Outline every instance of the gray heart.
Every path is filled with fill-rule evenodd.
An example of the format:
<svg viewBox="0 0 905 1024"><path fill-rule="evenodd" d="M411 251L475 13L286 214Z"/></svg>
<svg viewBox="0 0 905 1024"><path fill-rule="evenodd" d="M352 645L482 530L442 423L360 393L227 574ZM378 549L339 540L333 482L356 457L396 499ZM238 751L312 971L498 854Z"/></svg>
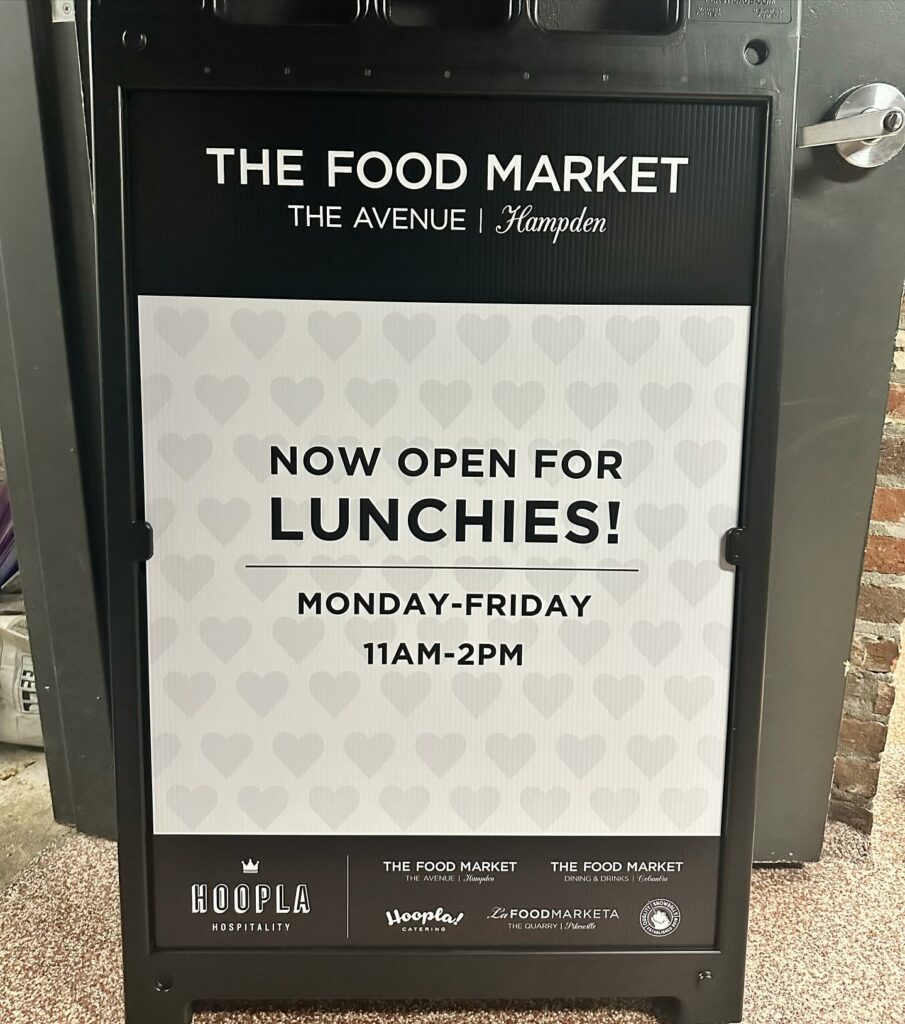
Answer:
<svg viewBox="0 0 905 1024"><path fill-rule="evenodd" d="M740 424L743 410L743 391L739 386L729 383L724 383L717 388L715 394L715 403L718 410L732 427L736 427Z"/></svg>
<svg viewBox="0 0 905 1024"><path fill-rule="evenodd" d="M545 390L543 384L537 381L529 381L519 385L511 381L499 381L494 385L492 393L495 405L505 418L517 429L522 428L539 410L545 399Z"/></svg>
<svg viewBox="0 0 905 1024"><path fill-rule="evenodd" d="M432 619L425 619L418 623L417 631L419 639L425 643L437 642L446 650L451 650L467 640L469 629L464 619L450 619L444 622L439 622Z"/></svg>
<svg viewBox="0 0 905 1024"><path fill-rule="evenodd" d="M645 439L627 443L617 440L608 440L601 446L604 450L617 451L622 454L622 462L618 471L622 480L627 483L635 482L651 464L655 454L653 445Z"/></svg>
<svg viewBox="0 0 905 1024"><path fill-rule="evenodd" d="M687 519L687 510L679 504L673 504L663 507L652 504L643 504L638 507L635 514L636 523L644 536L660 550L667 546L685 526Z"/></svg>
<svg viewBox="0 0 905 1024"><path fill-rule="evenodd" d="M235 564L235 572L244 585L261 601L265 601L279 586L288 576L288 570L271 568L263 569L249 569L245 566L265 564L273 565L286 563L286 559L281 555L273 555L265 560L253 554L245 554L240 557Z"/></svg>
<svg viewBox="0 0 905 1024"><path fill-rule="evenodd" d="M345 395L350 405L368 425L373 426L387 414L397 401L399 392L395 382L386 378L373 382L369 382L361 378L354 378L346 384Z"/></svg>
<svg viewBox="0 0 905 1024"><path fill-rule="evenodd" d="M157 332L180 357L188 355L207 333L209 329L209 316L203 309L195 307L179 310L168 307L162 307L154 314L154 325Z"/></svg>
<svg viewBox="0 0 905 1024"><path fill-rule="evenodd" d="M540 557L532 557L527 560L525 564L531 571L526 574L528 581L536 591L547 593L551 587L557 591L567 590L574 580L577 572L569 567L575 565L569 558L559 558L551 562Z"/></svg>
<svg viewBox="0 0 905 1024"><path fill-rule="evenodd" d="M373 777L383 766L391 756L395 748L395 741L389 733L377 733L369 737L363 733L358 732L349 735L346 739L344 746L347 756L368 778Z"/></svg>
<svg viewBox="0 0 905 1024"><path fill-rule="evenodd" d="M400 480L410 485L423 480L422 477L406 475L400 467L400 457L402 452L410 448L418 448L424 451L430 451L434 446L434 442L427 437L405 438L398 436L393 436L386 439L382 445L383 457L385 465L391 465L394 471ZM411 465L414 467L414 461Z"/></svg>
<svg viewBox="0 0 905 1024"><path fill-rule="evenodd" d="M508 736L500 733L490 734L487 739L485 748L489 757L494 763L508 778L512 778L527 765L536 753L536 741L531 735L523 733L513 736Z"/></svg>
<svg viewBox="0 0 905 1024"><path fill-rule="evenodd" d="M610 632L609 627L606 623L598 621L588 622L579 622L565 622L560 625L560 636L563 644L581 665L586 665L594 659L608 641Z"/></svg>
<svg viewBox="0 0 905 1024"><path fill-rule="evenodd" d="M323 639L325 628L322 622L318 620L305 620L299 621L293 618L283 617L278 619L273 623L272 632L275 640L293 659L296 663L300 663L313 652Z"/></svg>
<svg viewBox="0 0 905 1024"><path fill-rule="evenodd" d="M489 786L473 789L469 787L460 786L453 789L450 795L450 804L455 813L473 829L479 828L498 808L501 800L499 792L495 789Z"/></svg>
<svg viewBox="0 0 905 1024"><path fill-rule="evenodd" d="M361 446L361 442L356 437L346 436L336 439L321 435L310 438L310 447L323 447L335 452L344 447L347 451L352 451L356 448ZM332 469L326 474L326 478L335 482L341 479L346 479L346 473L340 459L336 458ZM299 507L304 508L306 503L300 503Z"/></svg>
<svg viewBox="0 0 905 1024"><path fill-rule="evenodd" d="M317 672L310 678L309 685L312 695L325 710L334 717L338 716L349 704L357 694L361 685L359 677L349 671L334 675L324 672Z"/></svg>
<svg viewBox="0 0 905 1024"><path fill-rule="evenodd" d="M465 590L472 592L479 590L492 591L503 577L502 559L493 557L485 557L479 560L468 556L456 558L454 574L456 579Z"/></svg>
<svg viewBox="0 0 905 1024"><path fill-rule="evenodd" d="M590 804L595 813L611 828L617 829L636 811L640 803L640 795L635 789L626 788L617 790L601 787L594 790L590 796Z"/></svg>
<svg viewBox="0 0 905 1024"><path fill-rule="evenodd" d="M270 478L271 458L271 446L277 446L286 449L286 439L280 436L272 435L262 439L250 434L244 434L236 438L233 447L234 453L244 467L257 479L259 483L263 483Z"/></svg>
<svg viewBox="0 0 905 1024"><path fill-rule="evenodd" d="M472 394L470 385L465 380L456 380L445 384L433 378L422 383L419 390L421 403L431 416L443 427L448 427L461 415L471 402Z"/></svg>
<svg viewBox="0 0 905 1024"><path fill-rule="evenodd" d="M699 758L708 770L718 778L722 777L725 765L725 742L722 738L715 736L706 736L700 738L697 745L697 753Z"/></svg>
<svg viewBox="0 0 905 1024"><path fill-rule="evenodd" d="M309 733L298 735L283 732L278 734L274 738L272 746L274 754L280 761L296 778L300 778L321 756L325 746L323 738L316 733Z"/></svg>
<svg viewBox="0 0 905 1024"><path fill-rule="evenodd" d="M162 435L158 442L158 450L163 460L186 482L194 476L210 458L213 452L213 443L208 436L198 433L186 437L173 433Z"/></svg>
<svg viewBox="0 0 905 1024"><path fill-rule="evenodd" d="M610 318L606 331L608 340L623 359L630 365L634 365L655 343L659 337L661 328L657 319L650 315L633 318L620 315Z"/></svg>
<svg viewBox="0 0 905 1024"><path fill-rule="evenodd" d="M526 676L522 685L525 696L543 717L550 718L555 712L559 710L572 694L574 686L573 680L565 674L560 673L549 677L534 673Z"/></svg>
<svg viewBox="0 0 905 1024"><path fill-rule="evenodd" d="M313 788L309 797L310 805L322 820L335 830L350 816L357 807L360 799L357 791L352 786L345 786L333 789L323 786Z"/></svg>
<svg viewBox="0 0 905 1024"><path fill-rule="evenodd" d="M730 529L737 525L737 514L735 509L727 505L716 505L710 509L708 516L708 521L711 528L716 535L721 538Z"/></svg>
<svg viewBox="0 0 905 1024"><path fill-rule="evenodd" d="M522 792L520 802L523 810L542 830L550 827L560 818L567 808L570 801L569 792L561 787L555 787L545 790L535 787L529 787Z"/></svg>
<svg viewBox="0 0 905 1024"><path fill-rule="evenodd" d="M670 385L665 385L655 382L648 382L640 390L640 405L662 430L667 430L677 422L688 410L693 402L694 392L690 384L677 382Z"/></svg>
<svg viewBox="0 0 905 1024"><path fill-rule="evenodd" d="M142 383L142 411L144 423L150 423L168 402L172 396L173 388L172 380L162 374L155 374L144 379Z"/></svg>
<svg viewBox="0 0 905 1024"><path fill-rule="evenodd" d="M339 359L358 338L362 330L362 322L360 316L352 311L332 315L324 311L319 311L311 314L308 319L308 329L310 334L325 353L334 360Z"/></svg>
<svg viewBox="0 0 905 1024"><path fill-rule="evenodd" d="M719 316L709 320L699 316L688 316L682 324L680 333L687 347L704 366L713 362L722 351L726 349L733 336L733 322L728 316Z"/></svg>
<svg viewBox="0 0 905 1024"><path fill-rule="evenodd" d="M204 407L221 425L226 423L248 399L250 388L248 381L238 376L233 376L223 379L219 379L211 375L205 375L195 380L194 391L199 401Z"/></svg>
<svg viewBox="0 0 905 1024"><path fill-rule="evenodd" d="M682 630L679 624L673 621L669 621L658 623L647 621L640 621L633 624L631 631L632 641L636 648L646 659L649 663L655 666L660 664L680 643L682 636Z"/></svg>
<svg viewBox="0 0 905 1024"><path fill-rule="evenodd" d="M224 620L210 616L202 621L200 627L200 636L205 645L224 663L229 662L241 648L246 645L251 636L252 630L251 624L247 619L240 617L235 617L229 620Z"/></svg>
<svg viewBox="0 0 905 1024"><path fill-rule="evenodd" d="M311 569L311 576L320 586L332 590L341 590L346 591L356 583L361 573L361 569L333 568L339 566L356 566L360 565L360 559L355 556L347 555L335 558L328 555L320 554L316 560L320 568Z"/></svg>
<svg viewBox="0 0 905 1024"><path fill-rule="evenodd" d="M703 631L703 641L708 650L721 662L728 662L731 640L731 631L725 624L717 622L706 624Z"/></svg>
<svg viewBox="0 0 905 1024"><path fill-rule="evenodd" d="M613 675L599 675L594 681L594 692L596 697L600 702L616 719L620 719L639 702L644 692L644 682L642 678L636 675L629 675L619 678Z"/></svg>
<svg viewBox="0 0 905 1024"><path fill-rule="evenodd" d="M425 587L433 574L433 570L429 568L417 568L424 565L426 560L423 556L410 559L406 559L400 556L391 556L383 560L388 568L383 570L383 576L391 586L398 591L404 588L408 588L415 591Z"/></svg>
<svg viewBox="0 0 905 1024"><path fill-rule="evenodd" d="M518 621L498 620L490 624L488 632L490 638L494 643L512 646L519 644L526 650L536 642L539 634L537 623L529 621Z"/></svg>
<svg viewBox="0 0 905 1024"><path fill-rule="evenodd" d="M510 336L511 326L509 319L501 314L492 315L485 318L472 314L465 314L457 321L457 333L462 343L480 363L485 364L497 353Z"/></svg>
<svg viewBox="0 0 905 1024"><path fill-rule="evenodd" d="M436 334L437 326L434 317L425 313L408 316L395 312L387 315L383 321L383 333L387 340L402 357L410 363L420 354Z"/></svg>
<svg viewBox="0 0 905 1024"><path fill-rule="evenodd" d="M431 733L424 733L417 737L415 745L416 752L419 757L438 778L444 776L464 754L466 749L466 742L463 736L453 733L443 736Z"/></svg>
<svg viewBox="0 0 905 1024"><path fill-rule="evenodd" d="M162 563L162 574L184 600L191 601L213 577L215 567L213 559L205 555L196 555L189 558L176 554L165 556Z"/></svg>
<svg viewBox="0 0 905 1024"><path fill-rule="evenodd" d="M536 316L531 327L534 340L544 353L558 366L566 356L570 354L585 337L587 326L580 316L572 314L559 317L543 315Z"/></svg>
<svg viewBox="0 0 905 1024"><path fill-rule="evenodd" d="M206 733L201 740L201 751L205 758L225 777L231 776L236 770L251 754L253 747L252 739L246 734L238 733L228 736L218 733Z"/></svg>
<svg viewBox="0 0 905 1024"><path fill-rule="evenodd" d="M604 419L613 411L619 400L619 391L616 385L606 382L591 385L583 381L575 381L566 389L566 402L581 422L589 429L596 429Z"/></svg>
<svg viewBox="0 0 905 1024"><path fill-rule="evenodd" d="M181 746L179 736L173 733L161 733L154 738L152 746L152 755L153 771L155 776L160 774L172 764L178 755Z"/></svg>
<svg viewBox="0 0 905 1024"><path fill-rule="evenodd" d="M262 829L267 829L287 808L289 801L289 794L283 787L273 786L266 788L259 788L255 786L245 786L240 789L238 795L238 804L241 810L257 825Z"/></svg>
<svg viewBox="0 0 905 1024"><path fill-rule="evenodd" d="M639 560L633 560L631 568L638 570L634 572L603 572L599 574L599 581L615 600L624 605L641 587L646 581L649 575L649 568L647 564ZM624 562L616 559L602 559L599 564L601 568L625 568Z"/></svg>
<svg viewBox="0 0 905 1024"><path fill-rule="evenodd" d="M319 379L311 377L299 380L292 379L288 377L281 377L274 380L271 385L271 396L274 402L289 418L298 427L322 402L325 392L324 385Z"/></svg>
<svg viewBox="0 0 905 1024"><path fill-rule="evenodd" d="M662 735L656 738L638 735L630 738L627 744L627 752L630 759L636 766L648 779L652 779L658 774L675 758L677 751L677 742L674 736Z"/></svg>
<svg viewBox="0 0 905 1024"><path fill-rule="evenodd" d="M388 786L381 791L379 799L380 806L401 829L408 829L414 822L428 807L430 800L430 795L427 789L417 786L405 789L394 786Z"/></svg>
<svg viewBox="0 0 905 1024"><path fill-rule="evenodd" d="M600 735L591 735L581 738L572 734L568 734L559 737L556 744L556 749L559 756L566 765L577 777L582 778L588 775L600 762L605 757L607 746L605 738Z"/></svg>
<svg viewBox="0 0 905 1024"><path fill-rule="evenodd" d="M262 675L248 670L238 677L236 684L237 691L246 704L262 718L266 717L285 696L289 688L289 680L285 674L278 672L271 672Z"/></svg>
<svg viewBox="0 0 905 1024"><path fill-rule="evenodd" d="M387 699L398 712L407 718L427 697L431 688L431 680L427 673L415 673L407 676L397 672L390 672L385 675L381 682L381 689Z"/></svg>
<svg viewBox="0 0 905 1024"><path fill-rule="evenodd" d="M687 560L678 560L671 565L669 571L669 578L672 583L692 606L699 604L719 583L721 572L720 566L714 561L708 560L698 563L693 563Z"/></svg>
<svg viewBox="0 0 905 1024"><path fill-rule="evenodd" d="M182 672L169 672L162 681L162 687L167 696L187 716L192 717L206 704L213 694L216 688L216 680L212 674L205 672L196 673L190 676Z"/></svg>
<svg viewBox="0 0 905 1024"><path fill-rule="evenodd" d="M249 503L240 497L225 501L213 498L205 498L198 504L198 518L207 531L224 546L234 539L240 531L250 520L252 511Z"/></svg>
<svg viewBox="0 0 905 1024"><path fill-rule="evenodd" d="M685 791L677 788L667 788L660 795L659 803L663 811L678 828L684 831L690 827L705 811L708 803L708 798L705 790L698 788Z"/></svg>
<svg viewBox="0 0 905 1024"><path fill-rule="evenodd" d="M352 646L359 654L363 654L363 644L372 641L378 632L381 640L388 642L394 638L396 631L396 624L385 620L369 619L357 617L349 621L345 627L346 636Z"/></svg>
<svg viewBox="0 0 905 1024"><path fill-rule="evenodd" d="M715 682L712 678L705 676L690 678L679 676L673 676L666 680L664 687L665 695L670 702L685 719L690 721L712 700L715 690Z"/></svg>
<svg viewBox="0 0 905 1024"><path fill-rule="evenodd" d="M233 332L252 355L260 361L284 335L286 328L285 318L279 310L269 309L257 313L248 309L240 309L231 314L230 325Z"/></svg>
<svg viewBox="0 0 905 1024"><path fill-rule="evenodd" d="M155 536L160 537L164 535L174 521L176 513L176 508L173 502L164 498L158 498L148 503L145 512L145 518L152 525Z"/></svg>
<svg viewBox="0 0 905 1024"><path fill-rule="evenodd" d="M461 704L476 718L481 716L493 702L497 700L502 691L502 679L497 675L490 673L475 675L467 673L458 673L452 680L452 691Z"/></svg>
<svg viewBox="0 0 905 1024"><path fill-rule="evenodd" d="M157 661L174 643L178 634L178 623L170 617L160 617L149 624L149 655L151 662Z"/></svg>
<svg viewBox="0 0 905 1024"><path fill-rule="evenodd" d="M181 785L175 785L168 788L167 793L167 803L180 820L193 831L208 817L213 810L217 802L217 793L211 786L202 786L191 788Z"/></svg>
<svg viewBox="0 0 905 1024"><path fill-rule="evenodd" d="M675 451L675 461L682 471L694 485L700 488L712 478L725 463L728 457L728 451L724 442L714 441L699 444L690 440L684 440L677 445Z"/></svg>

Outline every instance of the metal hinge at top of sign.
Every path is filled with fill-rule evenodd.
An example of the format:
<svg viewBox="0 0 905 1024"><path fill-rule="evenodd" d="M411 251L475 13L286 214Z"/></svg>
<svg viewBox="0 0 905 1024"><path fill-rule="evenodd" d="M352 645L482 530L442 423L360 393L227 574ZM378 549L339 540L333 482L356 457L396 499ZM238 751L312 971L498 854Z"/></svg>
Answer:
<svg viewBox="0 0 905 1024"><path fill-rule="evenodd" d="M51 0L52 23L69 22L75 22L75 0Z"/></svg>

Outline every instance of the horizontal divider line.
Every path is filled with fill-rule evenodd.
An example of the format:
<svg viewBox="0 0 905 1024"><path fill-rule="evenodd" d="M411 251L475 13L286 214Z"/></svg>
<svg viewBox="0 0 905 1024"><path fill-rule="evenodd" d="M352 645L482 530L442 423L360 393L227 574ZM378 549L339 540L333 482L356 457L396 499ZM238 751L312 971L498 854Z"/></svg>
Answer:
<svg viewBox="0 0 905 1024"><path fill-rule="evenodd" d="M536 571L559 572L606 572L637 573L641 569L634 567L598 567L576 566L508 566L486 565L408 565L350 564L297 564L275 563L246 564L245 569L320 569L361 570L368 569L391 570L424 570L509 571L532 572Z"/></svg>

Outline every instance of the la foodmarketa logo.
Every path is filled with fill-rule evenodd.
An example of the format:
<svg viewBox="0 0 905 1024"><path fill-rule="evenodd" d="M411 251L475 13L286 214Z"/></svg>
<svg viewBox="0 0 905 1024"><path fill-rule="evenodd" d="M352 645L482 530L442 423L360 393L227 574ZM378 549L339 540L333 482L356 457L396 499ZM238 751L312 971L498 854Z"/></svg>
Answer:
<svg viewBox="0 0 905 1024"><path fill-rule="evenodd" d="M455 913L448 911L441 906L432 909L411 911L401 911L399 908L385 911L388 926L392 927L399 926L401 931L408 932L414 931L423 932L444 932L446 928L458 926L464 918L464 912Z"/></svg>

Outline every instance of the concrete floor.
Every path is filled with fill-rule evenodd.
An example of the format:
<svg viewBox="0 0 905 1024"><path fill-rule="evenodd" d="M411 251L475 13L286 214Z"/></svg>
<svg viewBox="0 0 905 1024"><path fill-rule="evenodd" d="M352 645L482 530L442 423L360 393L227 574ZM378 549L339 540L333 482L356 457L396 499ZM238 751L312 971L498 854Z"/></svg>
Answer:
<svg viewBox="0 0 905 1024"><path fill-rule="evenodd" d="M0 891L6 886L14 876L57 839L69 834L71 830L54 822L48 783L45 757L42 750L0 743Z"/></svg>

